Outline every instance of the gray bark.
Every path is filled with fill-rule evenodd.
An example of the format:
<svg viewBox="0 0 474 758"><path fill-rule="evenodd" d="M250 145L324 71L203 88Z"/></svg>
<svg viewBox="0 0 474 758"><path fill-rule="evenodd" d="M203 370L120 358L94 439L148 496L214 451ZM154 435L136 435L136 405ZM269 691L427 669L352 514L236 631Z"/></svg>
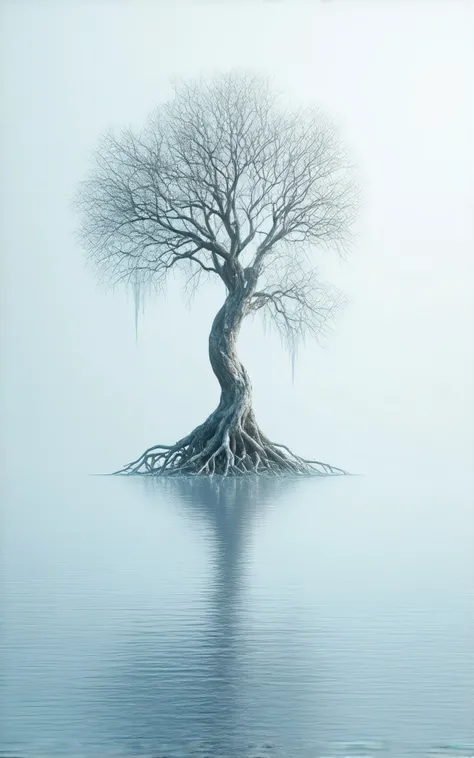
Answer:
<svg viewBox="0 0 474 758"><path fill-rule="evenodd" d="M237 355L237 341L243 321L250 311L250 299L254 290L251 276L247 274L240 267L234 267L236 281L227 295L226 300L214 319L209 337L209 357L212 368L220 386L221 394L218 410L222 413L228 413L236 418L241 418L251 413L251 381L248 373Z"/></svg>
<svg viewBox="0 0 474 758"><path fill-rule="evenodd" d="M129 474L180 475L239 475L259 473L297 475L313 475L342 474L346 472L320 462L306 460L294 454L285 446L271 441L261 430L256 421L252 406L252 388L250 378L237 353L237 341L243 320L251 310L251 302L258 276L251 268L245 270L233 261L224 272L228 288L226 300L214 318L209 337L209 357L212 369L219 383L221 392L218 406L205 422L172 446L157 445L149 449L138 459L116 473Z"/></svg>

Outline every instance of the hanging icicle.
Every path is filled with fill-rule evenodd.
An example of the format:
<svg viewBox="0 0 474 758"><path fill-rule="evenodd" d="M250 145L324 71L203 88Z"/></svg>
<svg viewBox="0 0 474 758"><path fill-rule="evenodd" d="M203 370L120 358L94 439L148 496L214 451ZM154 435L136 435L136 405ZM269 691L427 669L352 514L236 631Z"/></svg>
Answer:
<svg viewBox="0 0 474 758"><path fill-rule="evenodd" d="M291 366L292 376L292 385L294 385L295 377L295 370L297 354L297 345L296 340L292 339L290 345Z"/></svg>
<svg viewBox="0 0 474 758"><path fill-rule="evenodd" d="M143 316L145 308L146 285L143 279L136 270L135 270L132 282L132 289L134 305L134 313L135 331L136 345L138 342L138 329L140 312Z"/></svg>
<svg viewBox="0 0 474 758"><path fill-rule="evenodd" d="M135 331L136 345L138 342L138 326L140 303L140 284L137 273L136 271L135 274L133 288L134 307L135 327Z"/></svg>

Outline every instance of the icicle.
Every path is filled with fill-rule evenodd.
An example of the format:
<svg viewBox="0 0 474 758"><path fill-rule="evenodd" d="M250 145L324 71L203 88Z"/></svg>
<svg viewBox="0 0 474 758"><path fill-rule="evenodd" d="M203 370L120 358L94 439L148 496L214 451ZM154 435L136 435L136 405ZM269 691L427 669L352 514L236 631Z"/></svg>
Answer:
<svg viewBox="0 0 474 758"><path fill-rule="evenodd" d="M135 329L136 345L138 341L138 322L139 318L140 298L140 284L137 275L135 275L135 279L133 287L134 305Z"/></svg>
<svg viewBox="0 0 474 758"><path fill-rule="evenodd" d="M281 343L284 348L289 354L291 367L291 372L292 384L294 387L295 377L296 363L298 348L298 342L291 333L289 334L287 333L283 335L280 335L281 339Z"/></svg>
<svg viewBox="0 0 474 758"><path fill-rule="evenodd" d="M145 308L145 287L144 282L140 280L139 274L136 270L132 286L134 305L135 335L136 339L136 345L138 342L138 328L140 311L143 316Z"/></svg>

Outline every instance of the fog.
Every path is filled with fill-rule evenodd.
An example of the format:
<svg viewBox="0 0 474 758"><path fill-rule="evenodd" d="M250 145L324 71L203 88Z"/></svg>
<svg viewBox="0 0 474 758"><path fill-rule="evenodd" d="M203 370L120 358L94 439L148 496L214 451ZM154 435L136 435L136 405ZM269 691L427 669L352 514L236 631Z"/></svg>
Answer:
<svg viewBox="0 0 474 758"><path fill-rule="evenodd" d="M472 689L474 662L472 645L474 398L474 96L474 4L468 0L339 0L304 2L26 2L0 2L2 332L1 417L3 518L2 579L2 750L25 758L152 755L307 756L473 754ZM265 433L297 452L365 476L316 479L191 480L114 479L84 476L117 469L152 444L175 442L203 420L218 403L218 386L208 362L207 341L212 320L224 297L223 284L207 284L189 304L176 277L161 297L148 300L136 335L132 293L105 290L85 261L71 204L101 135L109 128L141 127L151 110L170 96L172 79L208 75L237 68L268 74L289 102L321 105L337 122L357 173L363 203L347 258L313 250L323 276L348 294L348 304L322 346L309 339L299 350L293 383L290 356L257 319L245 321L238 348L253 381L255 413Z"/></svg>
<svg viewBox="0 0 474 758"><path fill-rule="evenodd" d="M297 103L318 103L337 119L357 170L363 201L352 251L345 261L314 251L323 274L349 295L349 304L323 348L309 340L299 352L294 385L289 361L276 336L264 332L258 321L246 323L240 340L241 355L253 379L256 414L267 433L299 452L363 474L418 469L435 478L441 470L463 471L471 465L474 451L473 356L473 222L474 114L472 90L474 13L471 2L332 1L311 3L3 3L1 8L2 192L2 438L5 468L15 474L31 467L88 472L107 471L126 462L151 443L175 441L203 419L217 403L218 389L207 360L207 337L213 315L225 295L221 286L209 285L187 307L177 280L171 281L165 296L147 304L135 344L133 300L123 291L106 292L87 268L74 231L78 225L70 204L100 136L108 127L141 126L150 111L170 95L172 77L191 77L242 67L273 75L275 86Z"/></svg>

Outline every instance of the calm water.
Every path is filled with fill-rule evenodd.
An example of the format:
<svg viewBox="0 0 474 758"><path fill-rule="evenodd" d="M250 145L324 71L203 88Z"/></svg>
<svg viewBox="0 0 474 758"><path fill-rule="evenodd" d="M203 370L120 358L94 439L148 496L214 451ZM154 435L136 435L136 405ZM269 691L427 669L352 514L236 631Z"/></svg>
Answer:
<svg viewBox="0 0 474 758"><path fill-rule="evenodd" d="M0 754L22 758L87 757L258 756L302 758L334 756L474 755L473 535L472 482L355 478L286 482L162 483L137 479L28 476L4 483L3 602Z"/></svg>

